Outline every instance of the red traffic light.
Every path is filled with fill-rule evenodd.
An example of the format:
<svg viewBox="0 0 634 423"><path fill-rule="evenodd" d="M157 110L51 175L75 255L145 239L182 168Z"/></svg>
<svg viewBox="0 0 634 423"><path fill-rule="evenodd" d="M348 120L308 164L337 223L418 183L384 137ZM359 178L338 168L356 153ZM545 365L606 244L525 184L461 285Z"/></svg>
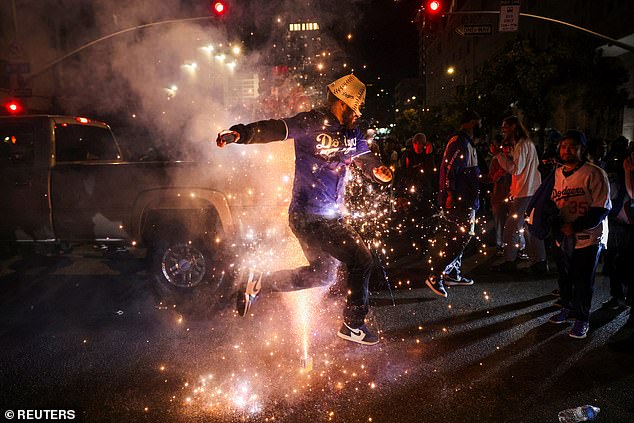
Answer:
<svg viewBox="0 0 634 423"><path fill-rule="evenodd" d="M426 8L429 12L433 14L437 13L441 11L441 7L442 5L440 1L437 0L427 1L427 6Z"/></svg>
<svg viewBox="0 0 634 423"><path fill-rule="evenodd" d="M5 108L8 113L11 114L17 114L21 113L23 109L21 103L17 101L13 100L11 100L5 104Z"/></svg>
<svg viewBox="0 0 634 423"><path fill-rule="evenodd" d="M220 16L224 14L226 10L226 6L225 6L224 2L220 1L216 1L213 5L213 11L215 15Z"/></svg>

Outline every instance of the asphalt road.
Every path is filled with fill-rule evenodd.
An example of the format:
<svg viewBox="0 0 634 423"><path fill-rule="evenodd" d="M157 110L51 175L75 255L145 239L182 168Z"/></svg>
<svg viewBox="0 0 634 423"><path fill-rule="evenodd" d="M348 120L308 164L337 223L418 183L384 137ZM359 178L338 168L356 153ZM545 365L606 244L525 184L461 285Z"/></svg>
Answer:
<svg viewBox="0 0 634 423"><path fill-rule="evenodd" d="M596 422L634 422L634 362L632 352L617 351L609 345L632 330L625 328L630 310L605 311L599 306L608 296L607 277L597 277L589 337L581 341L567 336L568 325L550 325L546 320L557 310L554 306L555 273L537 278L525 272L506 277L489 271L493 257L475 253L464 266L477 281L472 287L452 287L446 300L428 290L414 267L393 276L395 305L386 291L373 295L369 325L381 334L381 343L371 347L356 345L336 338L343 299L317 289L263 297L253 306L252 315L240 319L229 307L210 316L183 316L173 307L158 306L149 288L150 281L139 253L107 259L91 248L76 250L67 256L40 260L18 257L0 261L0 387L3 419L22 410L73 410L75 421L98 422L251 422L557 422L557 411L588 403L602 408ZM312 361L312 371L303 370L300 358L306 354Z"/></svg>

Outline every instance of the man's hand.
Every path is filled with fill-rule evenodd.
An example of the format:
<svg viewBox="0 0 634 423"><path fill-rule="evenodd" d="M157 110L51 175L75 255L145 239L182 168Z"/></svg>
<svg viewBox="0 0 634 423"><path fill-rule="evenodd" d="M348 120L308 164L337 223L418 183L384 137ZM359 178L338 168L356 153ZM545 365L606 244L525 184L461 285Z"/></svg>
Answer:
<svg viewBox="0 0 634 423"><path fill-rule="evenodd" d="M240 136L238 132L230 130L222 130L218 135L216 142L218 147L222 148L223 147L227 144L237 142L240 138Z"/></svg>
<svg viewBox="0 0 634 423"><path fill-rule="evenodd" d="M387 166L383 165L380 166L372 169L373 174L375 178L382 182L387 183L391 181L393 176L391 171Z"/></svg>
<svg viewBox="0 0 634 423"><path fill-rule="evenodd" d="M560 230L564 236L571 236L575 234L575 232L571 223L565 223L561 226Z"/></svg>

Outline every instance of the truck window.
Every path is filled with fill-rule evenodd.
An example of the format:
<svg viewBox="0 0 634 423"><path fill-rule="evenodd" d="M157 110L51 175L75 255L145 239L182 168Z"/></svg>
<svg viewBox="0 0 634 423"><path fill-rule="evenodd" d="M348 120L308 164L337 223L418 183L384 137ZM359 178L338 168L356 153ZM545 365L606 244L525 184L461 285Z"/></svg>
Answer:
<svg viewBox="0 0 634 423"><path fill-rule="evenodd" d="M17 164L32 164L34 159L35 134L35 130L34 126L26 124L9 124L0 126L0 160L2 163Z"/></svg>
<svg viewBox="0 0 634 423"><path fill-rule="evenodd" d="M75 161L98 160L114 160L118 159L118 152L111 132L106 128L85 125L63 124L57 124L55 127L55 135L56 157L58 161Z"/></svg>

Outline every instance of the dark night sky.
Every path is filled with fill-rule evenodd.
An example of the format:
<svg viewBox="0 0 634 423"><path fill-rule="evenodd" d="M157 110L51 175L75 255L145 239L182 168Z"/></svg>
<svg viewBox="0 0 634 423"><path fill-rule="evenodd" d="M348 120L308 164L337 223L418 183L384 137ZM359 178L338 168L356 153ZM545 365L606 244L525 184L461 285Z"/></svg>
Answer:
<svg viewBox="0 0 634 423"><path fill-rule="evenodd" d="M347 52L351 59L351 64L360 78L371 81L380 76L386 87L391 89L399 79L418 76L418 46L416 26L412 23L421 0L313 0L272 4L261 0L253 0L242 3L240 10L234 10L230 20L235 18L245 34L254 31L264 36L254 41L256 49L266 47L266 35L275 29L270 26L275 17L288 7L292 7L290 14L304 17L316 14L322 28L322 37L332 38ZM349 42L344 41L348 33L353 33L353 40ZM362 68L363 64L367 65L367 70Z"/></svg>
<svg viewBox="0 0 634 423"><path fill-rule="evenodd" d="M370 68L368 72L369 76L380 76L388 86L392 86L402 78L414 77L418 76L418 46L416 26L412 23L418 3L414 2L395 2L388 0L371 0L367 13L357 31L358 35L357 51L361 59L365 61Z"/></svg>

